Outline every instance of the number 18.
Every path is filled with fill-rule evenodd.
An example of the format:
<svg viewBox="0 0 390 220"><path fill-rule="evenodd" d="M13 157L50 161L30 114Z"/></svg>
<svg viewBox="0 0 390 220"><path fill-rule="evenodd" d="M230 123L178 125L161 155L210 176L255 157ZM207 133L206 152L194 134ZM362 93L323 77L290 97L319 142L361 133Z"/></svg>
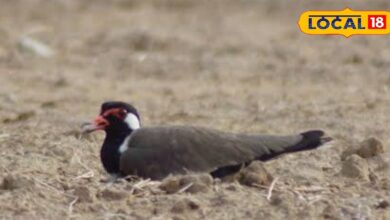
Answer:
<svg viewBox="0 0 390 220"><path fill-rule="evenodd" d="M386 15L369 15L368 17L369 21L368 28L371 29L386 29Z"/></svg>

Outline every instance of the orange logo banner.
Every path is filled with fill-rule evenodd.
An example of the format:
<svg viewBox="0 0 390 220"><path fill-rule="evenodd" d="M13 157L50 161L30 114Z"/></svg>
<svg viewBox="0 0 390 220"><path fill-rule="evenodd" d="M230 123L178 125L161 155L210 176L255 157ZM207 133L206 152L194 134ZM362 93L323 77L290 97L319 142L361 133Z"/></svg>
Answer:
<svg viewBox="0 0 390 220"><path fill-rule="evenodd" d="M348 8L345 9L340 11L307 11L302 14L298 22L300 28L303 33L315 35L343 35L346 37L353 35L375 35L390 34L390 11L354 11Z"/></svg>

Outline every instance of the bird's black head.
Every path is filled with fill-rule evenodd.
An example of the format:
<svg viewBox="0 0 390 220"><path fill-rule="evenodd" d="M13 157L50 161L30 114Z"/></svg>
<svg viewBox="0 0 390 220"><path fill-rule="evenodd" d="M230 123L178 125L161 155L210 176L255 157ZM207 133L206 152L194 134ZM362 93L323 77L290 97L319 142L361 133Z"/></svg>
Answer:
<svg viewBox="0 0 390 220"><path fill-rule="evenodd" d="M92 132L98 130L105 130L107 134L122 134L124 133L129 134L134 130L140 128L140 118L136 108L129 104L123 102L115 101L110 101L102 103L100 114L96 118L93 123L90 123L83 126L83 132Z"/></svg>

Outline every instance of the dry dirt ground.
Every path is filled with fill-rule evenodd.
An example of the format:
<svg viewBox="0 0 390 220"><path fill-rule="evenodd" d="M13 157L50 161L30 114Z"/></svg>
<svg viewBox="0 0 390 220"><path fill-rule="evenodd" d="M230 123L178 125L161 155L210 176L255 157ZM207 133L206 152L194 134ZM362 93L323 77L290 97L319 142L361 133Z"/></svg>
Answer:
<svg viewBox="0 0 390 220"><path fill-rule="evenodd" d="M355 36L348 39L340 36L306 36L299 31L296 22L301 12L310 9L341 9L347 6L357 9L375 9L390 10L389 0L335 1L263 0L259 1L119 0L112 1L100 0L52 0L2 1L0 12L0 219L292 219L390 219L390 38L386 36ZM227 131L278 134L291 134L314 128L325 129L334 141L315 151L287 155L263 165L274 178L274 188L269 195L270 181L260 185L246 186L236 182L206 181L200 191L183 190L169 194L159 188L160 182L137 180L110 185L102 181L106 178L99 159L99 152L104 133L80 136L80 124L95 117L103 100L114 100L130 101L140 110L143 125L159 125L188 124L206 126ZM52 50L52 54L32 48L25 39L41 42ZM371 136L383 142L383 153L379 143L358 144ZM357 147L370 148L354 153L344 151Z"/></svg>

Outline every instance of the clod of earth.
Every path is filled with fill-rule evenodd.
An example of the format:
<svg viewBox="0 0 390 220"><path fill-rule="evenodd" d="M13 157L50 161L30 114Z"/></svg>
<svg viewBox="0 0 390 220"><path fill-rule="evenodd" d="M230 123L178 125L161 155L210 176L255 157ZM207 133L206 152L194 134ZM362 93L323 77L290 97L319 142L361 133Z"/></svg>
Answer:
<svg viewBox="0 0 390 220"><path fill-rule="evenodd" d="M270 204L276 206L277 206L283 203L283 198L277 193L275 193L271 198Z"/></svg>
<svg viewBox="0 0 390 220"><path fill-rule="evenodd" d="M122 200L128 197L128 196L127 192L113 189L105 189L100 192L99 192L97 196L100 198L102 198L108 201L111 201Z"/></svg>
<svg viewBox="0 0 390 220"><path fill-rule="evenodd" d="M35 116L36 114L36 112L34 111L27 111L19 113L16 115L11 116L13 117L8 117L4 119L3 118L3 123L12 123L16 122L25 121Z"/></svg>
<svg viewBox="0 0 390 220"><path fill-rule="evenodd" d="M381 179L380 183L380 187L384 190L390 190L390 178L384 178L382 179Z"/></svg>
<svg viewBox="0 0 390 220"><path fill-rule="evenodd" d="M268 185L272 182L273 178L264 167L262 162L256 161L255 161L241 171L239 177L239 182L244 185L250 186L261 185Z"/></svg>
<svg viewBox="0 0 390 220"><path fill-rule="evenodd" d="M388 201L384 200L380 202L379 202L377 206L375 207L378 209L385 209L389 207L390 207L390 203Z"/></svg>
<svg viewBox="0 0 390 220"><path fill-rule="evenodd" d="M380 154L384 153L384 149L383 145L381 141L373 137L366 139L355 146L346 150L342 153L341 159L344 160L349 156L353 154L356 154L363 158L369 158L380 155Z"/></svg>
<svg viewBox="0 0 390 220"><path fill-rule="evenodd" d="M334 204L330 204L328 205L327 205L323 211L323 215L324 219L336 219L334 220L342 219L340 215L337 213L339 213L337 209Z"/></svg>
<svg viewBox="0 0 390 220"><path fill-rule="evenodd" d="M15 190L17 189L30 187L34 185L33 181L25 177L18 175L17 175L10 174L5 177L4 178L1 185L1 188L5 190Z"/></svg>
<svg viewBox="0 0 390 220"><path fill-rule="evenodd" d="M91 192L89 188L84 186L79 186L81 187L76 187L74 190L74 195L78 197L78 201L81 202L89 202L89 203L94 201L94 196Z"/></svg>
<svg viewBox="0 0 390 220"><path fill-rule="evenodd" d="M42 102L41 105L42 108L53 108L57 107L58 103L54 101L44 101L46 102Z"/></svg>
<svg viewBox="0 0 390 220"><path fill-rule="evenodd" d="M199 203L195 201L192 199L186 198L184 198L178 201L172 206L171 211L171 212L176 213L183 213L187 211L190 211L199 209L200 207Z"/></svg>
<svg viewBox="0 0 390 220"><path fill-rule="evenodd" d="M351 155L352 156L347 157L345 161L343 161L342 165L341 174L347 177L354 178L359 178L365 180L369 180L369 170L368 165L366 160L355 154Z"/></svg>

